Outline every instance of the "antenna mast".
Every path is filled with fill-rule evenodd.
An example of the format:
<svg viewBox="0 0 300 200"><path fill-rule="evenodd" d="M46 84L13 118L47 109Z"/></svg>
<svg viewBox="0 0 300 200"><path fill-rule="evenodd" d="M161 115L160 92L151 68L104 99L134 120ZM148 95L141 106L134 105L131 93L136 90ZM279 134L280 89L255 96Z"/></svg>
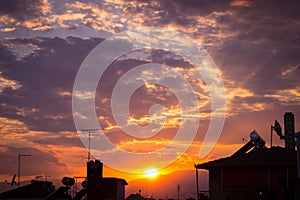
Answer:
<svg viewBox="0 0 300 200"><path fill-rule="evenodd" d="M88 163L90 160L90 140L91 138L90 137L92 132L96 132L100 130L105 130L103 129L83 129L79 131L84 132L88 132Z"/></svg>

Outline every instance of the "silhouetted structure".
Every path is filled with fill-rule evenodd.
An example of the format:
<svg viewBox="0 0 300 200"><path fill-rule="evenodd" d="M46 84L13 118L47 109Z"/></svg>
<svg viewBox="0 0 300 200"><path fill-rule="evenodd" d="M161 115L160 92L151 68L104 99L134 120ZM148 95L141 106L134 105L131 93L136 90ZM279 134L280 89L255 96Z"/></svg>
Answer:
<svg viewBox="0 0 300 200"><path fill-rule="evenodd" d="M44 199L46 196L55 191L54 185L52 185L52 182L44 181L40 181L33 180L30 184L20 187L1 193L0 194L0 198L1 200L5 200L14 199L14 200L19 199Z"/></svg>
<svg viewBox="0 0 300 200"><path fill-rule="evenodd" d="M145 200L145 198L143 197L138 193L134 194L132 194L127 197L126 200Z"/></svg>
<svg viewBox="0 0 300 200"><path fill-rule="evenodd" d="M195 166L199 169L205 169L209 170L209 181L210 199L242 199L246 200L259 199L299 199L300 195L297 186L297 163L296 152L279 147L273 147L269 149L265 148L263 149L255 148L251 151L243 155L233 156L197 165Z"/></svg>
<svg viewBox="0 0 300 200"><path fill-rule="evenodd" d="M209 170L209 189L210 199L220 199L251 200L255 199L268 200L300 200L300 183L297 177L297 153L295 150L295 138L296 136L294 128L294 117L292 113L286 113L284 117L285 125L285 136L280 136L281 139L285 139L285 148L277 147L266 148L262 139L257 140L253 140L253 131L250 135L251 140L247 143L231 156L201 164L195 165L196 169L204 169Z"/></svg>
<svg viewBox="0 0 300 200"><path fill-rule="evenodd" d="M285 148L291 150L295 150L295 135L294 137L295 132L294 117L293 113L289 112L286 112L284 116L284 122L285 138Z"/></svg>
<svg viewBox="0 0 300 200"><path fill-rule="evenodd" d="M72 199L71 195L69 194L69 190L71 186L73 186L75 182L74 178L66 177L65 176L62 180L62 183L66 186L61 186L61 187L54 191L44 198L44 200L55 200L59 199L61 200L68 199Z"/></svg>
<svg viewBox="0 0 300 200"><path fill-rule="evenodd" d="M265 142L255 130L254 131L250 133L250 141L245 144L245 145L232 155L233 156L242 155L246 153L248 151L254 147L259 148L265 148Z"/></svg>
<svg viewBox="0 0 300 200"><path fill-rule="evenodd" d="M82 185L84 187L72 197L70 194L70 189L75 183L75 178L63 177L62 182L65 186L60 187L56 191L52 182L44 181L38 181L34 180L29 184L6 192L0 193L0 200L32 199L55 200L81 200L85 195L87 200L125 200L125 186L127 183L124 179L114 178L103 178L103 163L97 160L93 161L89 161L87 164L87 181L84 181Z"/></svg>
<svg viewBox="0 0 300 200"><path fill-rule="evenodd" d="M97 160L93 161L89 161L87 164L87 175L88 179L87 192L87 200L97 200L101 199L106 200L106 199L113 200L124 200L125 198L125 185L127 185L127 183L124 179L114 178L103 178L102 173L103 168L103 164L100 161Z"/></svg>

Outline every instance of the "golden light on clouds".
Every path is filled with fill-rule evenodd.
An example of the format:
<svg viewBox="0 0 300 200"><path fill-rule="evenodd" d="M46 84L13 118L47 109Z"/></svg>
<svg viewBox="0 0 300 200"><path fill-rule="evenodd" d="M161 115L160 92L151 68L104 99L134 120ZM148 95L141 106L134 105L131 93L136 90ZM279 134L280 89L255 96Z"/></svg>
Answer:
<svg viewBox="0 0 300 200"><path fill-rule="evenodd" d="M60 89L58 90L58 94L62 97L69 97L73 94L69 91Z"/></svg>
<svg viewBox="0 0 300 200"><path fill-rule="evenodd" d="M0 18L0 23L6 25L13 25L16 21L16 20L8 15L2 15Z"/></svg>
<svg viewBox="0 0 300 200"><path fill-rule="evenodd" d="M39 17L37 18L29 19L22 22L20 22L20 25L27 28L35 30L48 30L52 28L47 19L43 17Z"/></svg>
<svg viewBox="0 0 300 200"><path fill-rule="evenodd" d="M264 110L268 107L267 103L263 102L248 102L243 99L253 98L257 95L250 90L251 89L244 88L237 83L233 81L226 80L225 82L226 86L226 100L227 116L234 116L236 115L243 110L254 111L259 111Z"/></svg>
<svg viewBox="0 0 300 200"><path fill-rule="evenodd" d="M94 98L95 94L95 92L93 91L75 90L77 91L73 92L73 94L76 98L81 99L90 99Z"/></svg>
<svg viewBox="0 0 300 200"><path fill-rule="evenodd" d="M281 72L282 77L283 76L287 76L292 74L300 67L297 65L289 67L287 69L283 69L285 70Z"/></svg>
<svg viewBox="0 0 300 200"><path fill-rule="evenodd" d="M121 172L105 166L105 175L133 179L155 174L167 174L180 170L194 170L194 164L200 163L228 156L244 145L240 139L253 125L268 135L269 122L257 119L261 114L263 119L280 119L281 116L270 116L276 113L283 113L288 110L299 114L300 97L299 74L299 45L297 33L299 22L294 17L299 15L290 4L275 2L271 7L265 1L234 0L218 5L211 2L202 3L193 0L194 6L186 1L156 1L150 2L116 0L92 1L58 1L40 0L35 3L28 1L11 1L9 9L1 8L0 25L1 39L0 84L1 101L0 132L0 154L14 156L25 149L34 152L39 152L43 169L34 168L33 172L46 174L58 179L63 175L86 175L87 150L76 133L72 116L72 88L78 67L85 57L96 45L112 35L135 28L157 27L180 31L190 37L208 52L216 64L226 89L226 122L219 140L207 157L199 159L199 151L202 145L209 146L213 144L202 144L211 119L223 116L225 108L218 108L212 111L213 102L210 92L220 98L222 92L215 91L214 85L210 88L198 74L198 69L193 67L188 61L172 52L168 53L147 49L143 52L130 52L111 64L112 70L107 71L107 85L99 92L77 90L73 94L77 99L90 99L96 98L96 121L104 128L103 133L115 146L106 150L101 156L113 157L118 149L136 153L147 153L162 149L173 141L175 145L175 162L161 169L152 169L150 164L132 159L123 165L142 166L138 174ZM186 123L178 100L173 91L161 85L152 83L148 78L159 81L165 78L153 70L145 70L141 79L144 84L130 99L129 117L124 120L124 124L118 125L110 110L112 97L109 93L114 81L139 64L153 62L173 65L168 70L165 66L160 74L172 77L177 71L192 87L188 89L180 88L184 91L194 89L193 93L198 101L197 105L190 106L185 117L192 120L201 119L192 145L181 155L178 149L188 143L173 140L180 126ZM129 135L122 126L129 125L135 131L154 122L158 125L151 130L161 129L148 138L142 138L144 132L139 130ZM161 40L141 35L136 39L168 46L171 38L165 37ZM186 38L175 44L177 54L185 51L185 47L192 46ZM163 109L150 112L153 104L161 104ZM75 111L74 115L85 120L90 116ZM11 178L12 171L5 170L0 177ZM216 75L209 68L204 70L204 74ZM189 136L192 131L184 130ZM257 12L263 7L265 12ZM52 169L47 172L47 164ZM208 64L207 60L203 60L203 64ZM92 134L94 144L96 136Z"/></svg>
<svg viewBox="0 0 300 200"><path fill-rule="evenodd" d="M16 31L16 28L14 27L8 27L4 28L1 28L0 31L3 32L11 32Z"/></svg>
<svg viewBox="0 0 300 200"><path fill-rule="evenodd" d="M28 116L33 114L39 111L37 110L39 109L33 108L20 107L19 109L18 107L16 113L21 116L28 117Z"/></svg>
<svg viewBox="0 0 300 200"><path fill-rule="evenodd" d="M299 105L300 103L300 88L295 88L293 89L279 90L274 93L276 94L265 94L264 97L267 97L276 99L276 100L281 102L285 104L286 105Z"/></svg>
<svg viewBox="0 0 300 200"><path fill-rule="evenodd" d="M28 130L27 126L22 122L19 120L14 120L3 117L0 117L0 128L1 132L0 133L4 139L6 137L11 137L10 134L11 133L26 133ZM6 142L4 141L3 141L1 142Z"/></svg>
<svg viewBox="0 0 300 200"><path fill-rule="evenodd" d="M250 7L252 3L250 2L252 1L246 0L233 0L235 1L231 1L230 5L232 6L241 7Z"/></svg>
<svg viewBox="0 0 300 200"><path fill-rule="evenodd" d="M0 92L1 92L6 88L10 88L14 90L17 90L23 86L17 81L13 80L12 80L5 78L2 74L2 72L0 72Z"/></svg>
<svg viewBox="0 0 300 200"><path fill-rule="evenodd" d="M70 20L78 20L83 24L96 30L103 31L107 31L113 33L115 33L115 29L122 28L123 24L119 22L120 16L108 11L105 9L103 9L96 4L91 2L87 4L78 1L74 3L68 3L67 6L72 9L72 11L70 10L69 16L73 16ZM60 16L59 14L59 19L64 18ZM64 23L65 20L63 19L61 23ZM73 13L74 11L75 9L77 13Z"/></svg>
<svg viewBox="0 0 300 200"><path fill-rule="evenodd" d="M117 146L120 148L130 152L141 153L146 153L156 151L159 149L163 148L165 146L170 143L170 140L164 140L163 138L159 140L148 140L150 139L144 140L139 140L135 139L130 141L124 141L120 142Z"/></svg>
<svg viewBox="0 0 300 200"><path fill-rule="evenodd" d="M230 101L237 97L245 98L248 97L253 97L254 95L254 94L251 90L240 87L237 87L230 89L228 87L226 96L228 100L229 101Z"/></svg>
<svg viewBox="0 0 300 200"><path fill-rule="evenodd" d="M127 123L129 124L134 123L140 126L146 125L151 123L151 119L150 116L143 116L139 118L136 118L131 116L128 120Z"/></svg>
<svg viewBox="0 0 300 200"><path fill-rule="evenodd" d="M52 12L52 7L50 3L49 4L48 0L42 0L42 2L38 8L41 12L43 15L47 15L47 14Z"/></svg>
<svg viewBox="0 0 300 200"><path fill-rule="evenodd" d="M77 20L82 21L86 16L86 14L84 13L77 13L71 10L67 10L65 13L57 15L52 15L50 19L50 22L53 23L58 23L61 27L65 26L65 23L69 21Z"/></svg>

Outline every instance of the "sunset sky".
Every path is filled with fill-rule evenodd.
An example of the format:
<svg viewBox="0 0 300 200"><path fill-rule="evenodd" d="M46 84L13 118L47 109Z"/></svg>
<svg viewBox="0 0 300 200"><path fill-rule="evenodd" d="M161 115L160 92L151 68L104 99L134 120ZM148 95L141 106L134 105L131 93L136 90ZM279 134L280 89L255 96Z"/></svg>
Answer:
<svg viewBox="0 0 300 200"><path fill-rule="evenodd" d="M110 102L113 88L122 75L139 65L153 62L161 63L184 73L193 87L197 87L199 126L196 137L186 151L178 153L177 159L166 167L159 169L159 173L165 175L182 170L194 170L194 164L229 156L243 145L242 138L249 139L249 133L255 129L266 141L270 146L270 127L276 118L283 127L283 116L285 112L294 112L296 122L296 130L300 131L300 22L299 1L293 0L258 1L236 0L229 1L197 0L156 0L152 1L138 0L69 1L65 0L0 0L0 179L0 183L10 179L17 171L17 154L30 154L32 157L22 157L22 180L28 180L40 175L51 176L50 180L57 180L64 176L86 176L85 163L87 159L87 150L82 143L77 133L73 118L72 105L72 92L77 73L82 63L93 48L108 38L125 31L143 27L153 27L177 31L190 37L205 49L216 65L224 85L226 96L226 113L224 126L216 144L210 153L203 158L199 159L199 150L213 114L210 108L212 101L204 80L194 78L193 66L183 58L161 50L146 50L129 53L114 61L100 80L96 92L95 105L98 122L104 130L103 132L115 146L132 153L145 153L155 151L169 144L175 136L182 122L179 100L174 95L171 89L160 85L147 83L133 93L129 105L130 117L126 122L136 124L142 127L148 125L153 119L147 115L152 104L161 104L167 117L160 132L148 138L133 137L121 131L121 127L113 119ZM131 159L122 161L122 166L137 165L136 173L124 172L117 167L105 167L104 175L124 178L129 181L143 177L143 172L152 168L153 159L146 162ZM275 135L273 144L283 146L283 142ZM147 71L145 77L157 77L160 75ZM81 124L80 129L93 128ZM160 114L152 110L158 120ZM173 73L168 67L165 74ZM99 153L99 157L112 155Z"/></svg>

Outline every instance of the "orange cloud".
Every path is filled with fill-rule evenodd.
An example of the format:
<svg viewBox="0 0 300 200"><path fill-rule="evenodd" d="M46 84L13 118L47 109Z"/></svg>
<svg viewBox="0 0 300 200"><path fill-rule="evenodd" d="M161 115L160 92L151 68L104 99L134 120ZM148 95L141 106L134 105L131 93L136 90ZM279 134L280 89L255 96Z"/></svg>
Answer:
<svg viewBox="0 0 300 200"><path fill-rule="evenodd" d="M277 90L274 94L265 94L264 97L268 97L276 99L281 102L285 105L300 105L300 87L292 89Z"/></svg>
<svg viewBox="0 0 300 200"><path fill-rule="evenodd" d="M6 28L1 28L0 32L1 31L2 32L13 32L17 30L15 27L4 27Z"/></svg>
<svg viewBox="0 0 300 200"><path fill-rule="evenodd" d="M6 117L0 117L0 133L2 138L1 142L3 143L10 142L4 138L13 140L15 143L15 137L19 138L24 134L28 132L28 129L26 125L22 122L18 120L5 118Z"/></svg>
<svg viewBox="0 0 300 200"><path fill-rule="evenodd" d="M231 1L230 4L231 6L240 7L250 7L252 3L250 1L246 0L233 0L235 1Z"/></svg>
<svg viewBox="0 0 300 200"><path fill-rule="evenodd" d="M6 25L11 25L15 23L16 21L16 20L8 15L2 15L0 18L0 23Z"/></svg>
<svg viewBox="0 0 300 200"><path fill-rule="evenodd" d="M10 88L14 90L17 90L23 86L17 81L8 79L1 75L3 74L0 72L0 92L1 92L6 88Z"/></svg>
<svg viewBox="0 0 300 200"><path fill-rule="evenodd" d="M43 0L40 2L42 3L38 5L38 8L43 15L47 15L47 14L52 12L52 7L50 3L49 4L48 0Z"/></svg>
<svg viewBox="0 0 300 200"><path fill-rule="evenodd" d="M158 150L167 145L170 141L161 139L159 140L139 140L133 139L135 140L120 142L122 143L118 144L118 147L127 151L138 153L146 153Z"/></svg>

